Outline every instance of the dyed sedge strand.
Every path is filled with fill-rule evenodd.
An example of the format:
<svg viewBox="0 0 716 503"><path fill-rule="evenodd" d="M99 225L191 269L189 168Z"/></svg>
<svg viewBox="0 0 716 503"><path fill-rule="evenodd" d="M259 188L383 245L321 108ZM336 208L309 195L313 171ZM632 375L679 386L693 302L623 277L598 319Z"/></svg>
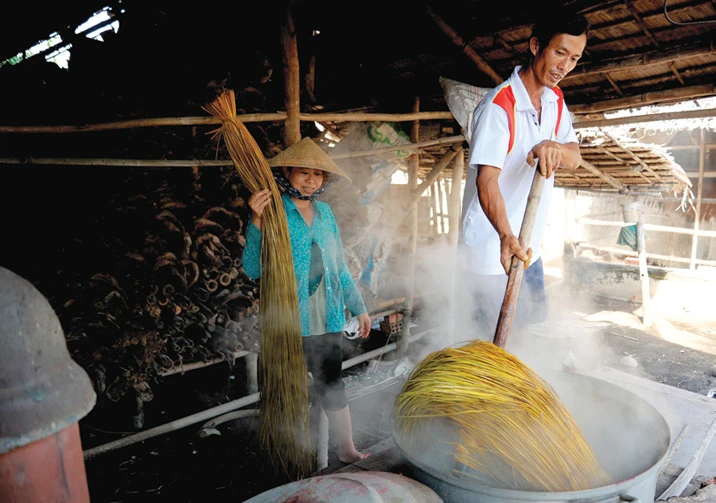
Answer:
<svg viewBox="0 0 716 503"><path fill-rule="evenodd" d="M242 122L237 119L234 92L229 89L220 95L203 109L222 120L222 126L212 132L216 138L223 138L243 184L252 193L268 188L273 196L272 203L267 206L262 217L262 237L260 297L260 315L262 331L261 346L261 364L259 370L260 397L259 432L261 446L276 467L280 466L289 475L301 478L313 470L315 458L306 439L310 438L307 373L303 353L298 303L288 230L284 208L280 201L280 194L269 165L255 141Z"/></svg>
<svg viewBox="0 0 716 503"><path fill-rule="evenodd" d="M472 477L480 481L485 477L502 487L550 491L569 491L586 489L611 482L609 475L601 468L577 424L548 383L518 359L498 346L484 341L476 341L461 348L448 349L431 354L416 366L396 400L395 415L397 429L405 443L420 436L419 432L430 431L429 426L447 422L456 426L459 442L434 439L436 449L453 453L455 461L478 473L450 470L455 477Z"/></svg>

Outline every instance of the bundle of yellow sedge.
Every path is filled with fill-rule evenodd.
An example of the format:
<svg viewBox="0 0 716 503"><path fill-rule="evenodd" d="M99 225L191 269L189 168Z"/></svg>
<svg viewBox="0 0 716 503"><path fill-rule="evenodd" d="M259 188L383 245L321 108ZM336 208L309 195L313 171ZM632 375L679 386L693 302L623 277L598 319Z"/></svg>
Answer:
<svg viewBox="0 0 716 503"><path fill-rule="evenodd" d="M545 491L546 492L578 491L610 484L612 478L601 468L580 428L551 386L517 357L490 342L477 340L458 348L449 348L430 354L415 367L395 401L394 419L399 443L410 453L416 442L426 449L426 440L432 431L434 438L427 441L429 451L447 453L452 462L446 468L448 475L475 483L514 490ZM437 432L452 431L452 438L439 438Z"/></svg>
<svg viewBox="0 0 716 503"><path fill-rule="evenodd" d="M315 457L310 447L310 433L307 371L303 354L300 315L287 221L279 190L269 165L257 143L245 126L237 117L234 90L225 90L212 102L202 108L222 121L221 127L213 132L215 137L223 137L232 160L245 187L252 193L268 188L273 196L272 201L266 208L262 216L262 241L260 293L261 348L259 372L260 399L259 406L259 435L262 447L276 468L280 467L292 478L301 478L311 473L314 467Z"/></svg>

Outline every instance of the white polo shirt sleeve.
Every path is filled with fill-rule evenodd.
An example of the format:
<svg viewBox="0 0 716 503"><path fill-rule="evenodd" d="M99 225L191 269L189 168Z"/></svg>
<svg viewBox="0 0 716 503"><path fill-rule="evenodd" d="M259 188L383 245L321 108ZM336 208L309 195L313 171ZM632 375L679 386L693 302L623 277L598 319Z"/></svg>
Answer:
<svg viewBox="0 0 716 503"><path fill-rule="evenodd" d="M473 130L470 148L469 166L476 169L478 165L489 165L502 169L507 155L510 135L506 110L491 102L476 111L473 121Z"/></svg>
<svg viewBox="0 0 716 503"><path fill-rule="evenodd" d="M576 143L579 141L573 126L572 119L570 114L565 103L561 120L557 134L557 142L562 143Z"/></svg>

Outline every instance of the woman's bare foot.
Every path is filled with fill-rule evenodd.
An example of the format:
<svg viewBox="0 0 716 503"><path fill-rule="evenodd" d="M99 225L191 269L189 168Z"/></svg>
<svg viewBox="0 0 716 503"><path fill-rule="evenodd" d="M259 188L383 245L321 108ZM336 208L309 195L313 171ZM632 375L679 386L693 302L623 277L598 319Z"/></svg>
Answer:
<svg viewBox="0 0 716 503"><path fill-rule="evenodd" d="M346 452L339 452L338 457L339 461L344 463L351 464L359 461L368 457L368 454L364 454L359 451L353 447L354 448Z"/></svg>

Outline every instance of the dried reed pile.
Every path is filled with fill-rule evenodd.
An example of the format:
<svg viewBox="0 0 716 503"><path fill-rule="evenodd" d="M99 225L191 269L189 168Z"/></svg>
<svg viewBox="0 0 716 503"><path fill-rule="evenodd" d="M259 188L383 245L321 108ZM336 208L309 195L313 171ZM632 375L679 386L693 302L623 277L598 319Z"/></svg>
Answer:
<svg viewBox="0 0 716 503"><path fill-rule="evenodd" d="M227 89L203 109L222 120L222 126L213 132L215 137L223 137L241 180L251 193L269 188L274 196L262 215L262 272L260 288L261 351L259 373L260 398L259 433L262 448L269 456L275 467L281 467L291 477L301 478L313 471L314 457L310 445L307 372L303 353L301 327L295 278L285 211L272 171L261 150L243 123L237 119L234 92Z"/></svg>
<svg viewBox="0 0 716 503"><path fill-rule="evenodd" d="M600 466L580 429L551 386L515 356L492 343L478 340L458 348L450 348L431 353L414 369L395 402L396 430L401 443L409 449L412 442L420 442L424 449L426 434L447 431L455 432L453 438L435 438L430 448L442 453L450 451L455 463L445 469L448 475L475 482L508 489L555 492L583 490L611 483L610 477Z"/></svg>

